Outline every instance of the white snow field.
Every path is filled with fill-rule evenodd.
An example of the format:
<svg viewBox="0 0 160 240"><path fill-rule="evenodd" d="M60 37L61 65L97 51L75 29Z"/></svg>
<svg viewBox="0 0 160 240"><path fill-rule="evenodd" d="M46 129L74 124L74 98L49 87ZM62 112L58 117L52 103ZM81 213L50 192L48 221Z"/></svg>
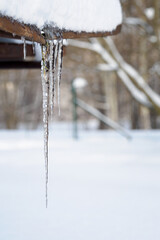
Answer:
<svg viewBox="0 0 160 240"><path fill-rule="evenodd" d="M99 240L160 240L160 131L136 132L132 133L133 137L133 141L128 141L112 131L96 131L80 132L80 137L78 141L71 139L71 132L63 128L55 128L50 137L49 172L49 205L47 210L45 207L45 177L43 151L43 131L0 131L0 239L5 240Z"/></svg>
<svg viewBox="0 0 160 240"><path fill-rule="evenodd" d="M118 25L122 23L122 14L120 2L119 0L44 0L24 0L0 0L0 14L7 16L12 17L17 20L30 24L35 24L39 29L43 28L45 24L51 24L52 26L56 26L61 29L65 28L66 30L79 31L90 31L88 32L96 31L111 31L115 29Z"/></svg>

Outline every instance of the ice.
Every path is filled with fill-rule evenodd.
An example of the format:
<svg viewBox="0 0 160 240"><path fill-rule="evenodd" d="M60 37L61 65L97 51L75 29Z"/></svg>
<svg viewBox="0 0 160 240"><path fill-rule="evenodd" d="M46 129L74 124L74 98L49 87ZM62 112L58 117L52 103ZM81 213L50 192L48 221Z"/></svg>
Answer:
<svg viewBox="0 0 160 240"><path fill-rule="evenodd" d="M21 39L23 42L23 54L25 60L26 58L26 41L24 37L21 38Z"/></svg>
<svg viewBox="0 0 160 240"><path fill-rule="evenodd" d="M57 78L58 99L59 113L60 111L60 86L62 69L63 47L63 39L61 39L54 41L55 40L50 40L45 43L47 44L42 46L42 51L41 72L42 83L43 101L43 113L44 135L44 153L45 163L46 185L46 206L47 208L48 200L48 193L47 195L48 189L48 151L49 129L49 119L50 117L52 121L52 117L54 109L54 97L56 80ZM56 68L57 66L57 70L56 72ZM58 61L58 66L57 64Z"/></svg>
<svg viewBox="0 0 160 240"><path fill-rule="evenodd" d="M48 200L48 193L47 195L48 189L48 146L49 128L49 83L48 64L49 59L48 52L48 47L46 46L42 46L42 53L41 72L42 83L43 99L43 115L44 133L44 151L45 165L46 183L46 206L47 208Z"/></svg>
<svg viewBox="0 0 160 240"><path fill-rule="evenodd" d="M59 116L60 114L60 86L61 82L62 68L63 51L63 39L62 39L57 42L59 42L58 57L58 62L57 77L57 90L58 94L57 99L58 97L58 102Z"/></svg>
<svg viewBox="0 0 160 240"><path fill-rule="evenodd" d="M36 43L32 42L32 47L33 53L35 56L36 53L35 48L35 44Z"/></svg>
<svg viewBox="0 0 160 240"><path fill-rule="evenodd" d="M53 58L54 42L55 41L50 40L52 41L49 41L50 48L49 61L49 79L50 87L49 85L50 91L50 105L51 119L52 117L53 112L54 100L53 102L54 96L54 79L53 64L54 66Z"/></svg>
<svg viewBox="0 0 160 240"><path fill-rule="evenodd" d="M58 54L59 42L56 40L54 40L55 47L54 54L53 59L54 57L54 65L53 69L54 73L54 101L56 104L56 80L57 82L56 72L57 60Z"/></svg>

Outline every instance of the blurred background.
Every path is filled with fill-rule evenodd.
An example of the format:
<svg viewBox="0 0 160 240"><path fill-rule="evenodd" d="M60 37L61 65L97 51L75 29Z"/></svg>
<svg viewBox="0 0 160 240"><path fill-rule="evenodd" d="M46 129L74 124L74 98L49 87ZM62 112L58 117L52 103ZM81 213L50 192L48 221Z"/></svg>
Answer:
<svg viewBox="0 0 160 240"><path fill-rule="evenodd" d="M72 109L72 100L71 83L76 77L86 79L86 83L85 87L77 89L78 98L91 105L110 118L115 121L130 129L158 129L160 126L160 64L160 39L159 34L160 30L159 1L147 0L149 1L122 1L124 17L124 21L121 33L115 37L104 39L91 39L87 41L89 50L86 45L82 47L84 40L76 41L68 41L64 51L63 71L61 89L61 114L60 119L55 108L54 121L60 121L71 122L73 118ZM42 124L42 95L41 86L40 69L15 69L9 63L14 60L13 56L8 55L4 60L4 50L1 46L1 62L9 62L4 68L2 63L0 73L0 128L13 129L22 127L35 129ZM80 122L87 122L94 117L79 108L78 109L77 117ZM108 62L102 54L99 54L91 47L96 43L103 49L103 53L107 53L110 58ZM96 126L103 129L108 127L99 121ZM31 61L29 55L26 61Z"/></svg>

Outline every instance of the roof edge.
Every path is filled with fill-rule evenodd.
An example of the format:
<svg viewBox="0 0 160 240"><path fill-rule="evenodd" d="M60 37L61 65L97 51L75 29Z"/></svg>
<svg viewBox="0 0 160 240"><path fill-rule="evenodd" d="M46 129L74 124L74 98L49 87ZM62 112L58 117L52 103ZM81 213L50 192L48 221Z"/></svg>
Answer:
<svg viewBox="0 0 160 240"><path fill-rule="evenodd" d="M28 40L36 42L41 44L45 44L46 40L46 39L41 32L36 26L24 24L14 20L15 19L4 16L0 16L0 28L1 32L0 33L0 37L16 38L20 38L23 37L27 39ZM115 35L119 33L120 33L122 25L118 25L115 30L114 30L110 32L106 31L108 32L76 32L64 30L61 30L61 37L63 37L63 39L85 38L99 37L103 37ZM47 36L47 39L51 40L56 39L58 38L54 32L54 28L53 27L52 33L52 37Z"/></svg>

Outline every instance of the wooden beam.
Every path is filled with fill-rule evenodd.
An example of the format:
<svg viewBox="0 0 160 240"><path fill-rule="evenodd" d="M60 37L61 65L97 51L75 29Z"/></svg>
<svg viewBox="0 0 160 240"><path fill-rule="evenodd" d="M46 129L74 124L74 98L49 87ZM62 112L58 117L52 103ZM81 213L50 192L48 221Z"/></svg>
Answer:
<svg viewBox="0 0 160 240"><path fill-rule="evenodd" d="M11 39L9 38L13 39L14 38L13 34L3 31L0 30L0 37L3 38L8 38ZM16 36L16 39L21 39L21 37Z"/></svg>
<svg viewBox="0 0 160 240"><path fill-rule="evenodd" d="M90 38L103 37L115 35L121 32L121 27L123 26L119 25L118 25L116 29L111 32L83 32L85 31L81 32L75 32L71 31L67 32L68 31L63 32L63 38L66 39L82 38Z"/></svg>
<svg viewBox="0 0 160 240"><path fill-rule="evenodd" d="M12 61L22 60L22 62L24 58L23 47L24 47L23 44L8 43L4 43L0 42L0 61L7 61L5 60L9 61L14 60ZM33 48L31 44L26 44L26 56L29 57L35 57L35 55L33 51Z"/></svg>
<svg viewBox="0 0 160 240"><path fill-rule="evenodd" d="M37 26L23 24L10 18L0 16L0 37L5 37L9 36L9 38L15 38L24 37L28 40L40 43L41 44L45 44L46 41L44 37L40 32L40 30L35 27ZM98 37L102 37L109 36L117 34L121 31L121 25L118 25L116 29L110 32L82 32L64 31L63 30L62 35L64 39L84 38Z"/></svg>
<svg viewBox="0 0 160 240"><path fill-rule="evenodd" d="M1 70L6 69L39 69L41 68L41 64L40 62L28 61L3 61L5 62L0 62L0 69L3 69Z"/></svg>
<svg viewBox="0 0 160 240"><path fill-rule="evenodd" d="M24 37L29 40L43 44L45 44L45 40L44 38L36 28L35 26L31 26L20 23L19 22L9 18L5 17L0 17L0 30L4 31L4 32L13 34L13 38L15 34L16 35L20 37Z"/></svg>

